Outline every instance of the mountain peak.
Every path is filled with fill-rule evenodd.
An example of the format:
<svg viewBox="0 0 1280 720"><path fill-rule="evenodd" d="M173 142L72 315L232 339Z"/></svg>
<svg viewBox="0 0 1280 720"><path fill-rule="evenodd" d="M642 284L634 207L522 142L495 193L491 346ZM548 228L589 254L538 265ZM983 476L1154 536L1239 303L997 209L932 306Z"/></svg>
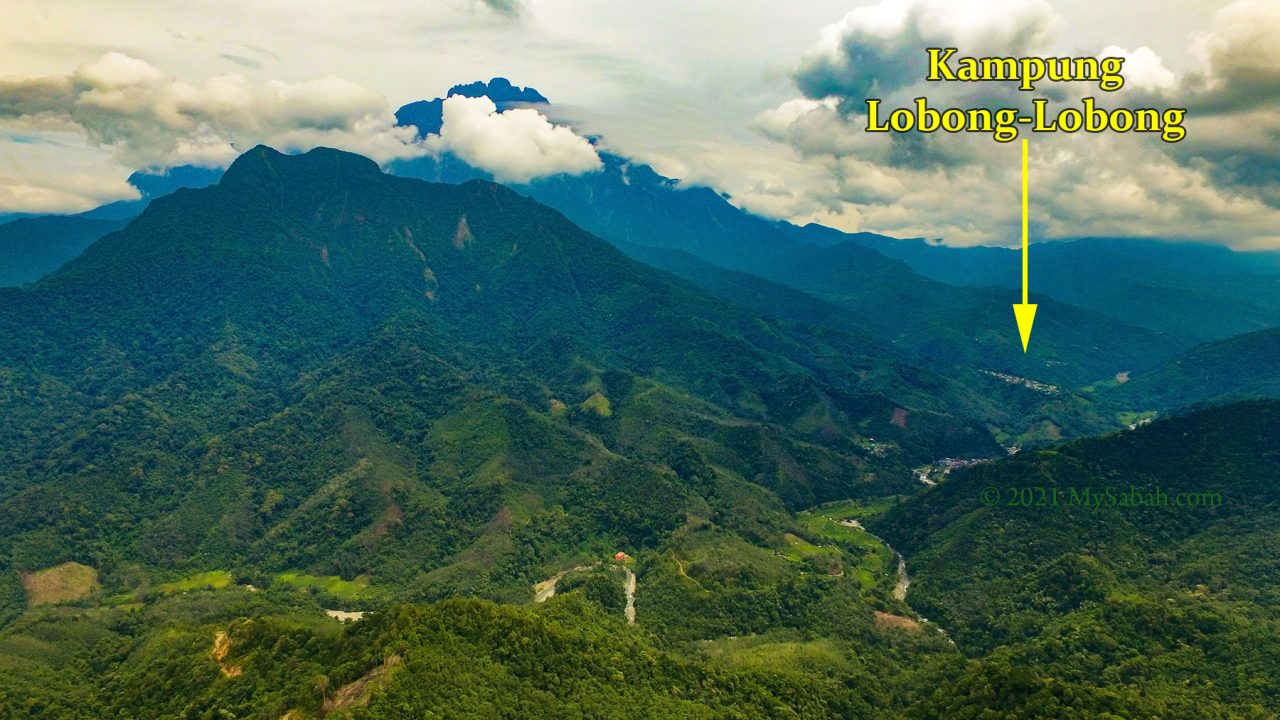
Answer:
<svg viewBox="0 0 1280 720"><path fill-rule="evenodd" d="M494 77L487 84L482 81L452 86L446 97L457 95L474 98L479 97L487 97L495 102L501 110L503 104L518 103L549 103L548 99L532 87L521 88L512 84L507 78Z"/></svg>
<svg viewBox="0 0 1280 720"><path fill-rule="evenodd" d="M502 77L494 77L488 82L480 81L452 86L445 97L460 96L473 98L486 97L493 101L499 112L526 104L549 104L549 100L532 87L519 87ZM441 133L443 97L430 100L416 101L400 107L395 114L398 126L417 126L419 137Z"/></svg>
<svg viewBox="0 0 1280 720"><path fill-rule="evenodd" d="M142 170L132 173L126 181L138 190L143 199L147 200L169 194L180 188L199 188L217 183L223 173L222 169L190 165L181 165L172 167Z"/></svg>
<svg viewBox="0 0 1280 720"><path fill-rule="evenodd" d="M265 145L258 145L238 157L226 171L220 184L226 186L256 185L270 187L279 187L287 180L298 180L307 183L311 178L341 176L375 177L381 175L382 171L375 162L361 155L326 147L318 147L301 154L289 155Z"/></svg>

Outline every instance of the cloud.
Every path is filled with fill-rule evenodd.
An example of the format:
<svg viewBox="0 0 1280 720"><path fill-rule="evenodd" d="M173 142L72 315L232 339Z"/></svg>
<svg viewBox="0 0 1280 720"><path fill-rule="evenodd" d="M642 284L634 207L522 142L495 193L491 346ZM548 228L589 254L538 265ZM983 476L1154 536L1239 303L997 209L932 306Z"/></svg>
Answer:
<svg viewBox="0 0 1280 720"><path fill-rule="evenodd" d="M521 12L523 4L522 0L480 0L480 3L497 13L501 15L513 16L517 15Z"/></svg>
<svg viewBox="0 0 1280 720"><path fill-rule="evenodd" d="M790 130L799 119L820 108L834 109L834 105L826 100L813 100L806 98L796 98L783 103L776 108L767 110L758 114L751 126L773 140L785 140Z"/></svg>
<svg viewBox="0 0 1280 720"><path fill-rule="evenodd" d="M112 51L64 76L0 81L0 120L31 128L60 129L79 127L91 142L109 149L118 161L129 167L168 166L179 164L223 165L236 157L239 149L263 143L285 150L307 150L320 144L362 153L380 162L424 154L411 129L398 128L385 97L360 85L333 76L295 83L272 80L259 83L239 74L218 75L195 85L170 77L145 61Z"/></svg>
<svg viewBox="0 0 1280 720"><path fill-rule="evenodd" d="M1271 0L1238 0L1215 13L1210 29L1197 35L1193 44L1194 51L1203 61L1205 69L1189 76L1186 89L1190 94L1189 104L1200 112L1223 113L1276 105L1280 98L1280 6Z"/></svg>
<svg viewBox="0 0 1280 720"><path fill-rule="evenodd" d="M1193 49L1202 64L1166 93L1166 102L1177 102L1188 108L1188 138L1169 152L1183 164L1208 174L1217 185L1244 197L1260 200L1280 210L1280 7L1273 2L1237 0L1216 12L1208 28L1194 36Z"/></svg>
<svg viewBox="0 0 1280 720"><path fill-rule="evenodd" d="M1125 83L1124 90L1165 91L1172 89L1176 83L1175 74L1164 66L1161 57L1148 47L1143 46L1131 52L1117 46L1113 45L1105 48L1098 54L1098 58L1115 57L1125 58L1122 73Z"/></svg>
<svg viewBox="0 0 1280 720"><path fill-rule="evenodd" d="M501 182L526 182L534 178L563 173L580 174L598 169L601 161L590 143L567 127L554 125L543 115L533 109L521 108L498 113L493 102L485 97L471 98L456 95L443 100L443 123L440 136L428 136L427 145L434 150L451 152L467 162L491 173Z"/></svg>
<svg viewBox="0 0 1280 720"><path fill-rule="evenodd" d="M87 146L82 134L69 131L10 135L0 163L0 208L34 213L51 212L85 211L111 201L138 198L138 191L126 182L126 174L119 171L108 158L94 148Z"/></svg>
<svg viewBox="0 0 1280 720"><path fill-rule="evenodd" d="M254 70L262 68L262 63L256 60L232 53L220 53L219 58L245 68Z"/></svg>
<svg viewBox="0 0 1280 720"><path fill-rule="evenodd" d="M1009 244L1017 240L1019 179L1016 144L999 145L985 135L867 134L864 99L882 96L887 107L901 107L924 95L934 107L1025 107L1031 97L1050 97L1052 105L1074 104L1088 94L1106 106L1189 107L1187 139L1175 145L1139 135L1030 134L1034 234L1047 238L1087 235L1130 235L1215 240L1242 247L1280 246L1280 81L1280 6L1261 0L1239 0L1221 9L1194 43L1200 66L1177 75L1151 47L1105 46L1096 56L1124 56L1125 89L1112 95L1088 83L1045 85L1033 95L997 84L930 83L924 80L926 46L958 47L962 55L1066 55L1054 44L1060 19L1043 0L953 3L940 0L886 0L857 9L823 30L819 42L803 56L793 76L802 96L759 114L752 125L761 135L791 147L806 167L786 181L760 185L735 199L745 206L782 217L904 236L942 237L948 244Z"/></svg>
<svg viewBox="0 0 1280 720"><path fill-rule="evenodd" d="M860 102L922 81L927 68L925 47L958 47L962 54L979 51L991 55L1021 55L1047 46L1056 35L1061 20L1045 0L884 0L880 3L855 9L838 22L824 28L819 43L802 59L794 81L805 96L815 100L835 96Z"/></svg>

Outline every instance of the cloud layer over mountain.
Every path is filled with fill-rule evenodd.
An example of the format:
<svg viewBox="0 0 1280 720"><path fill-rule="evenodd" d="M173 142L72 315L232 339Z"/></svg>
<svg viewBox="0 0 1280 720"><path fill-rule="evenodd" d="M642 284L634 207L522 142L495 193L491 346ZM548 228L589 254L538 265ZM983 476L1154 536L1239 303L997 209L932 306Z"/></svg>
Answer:
<svg viewBox="0 0 1280 720"><path fill-rule="evenodd" d="M457 104L454 126L430 141L419 141L395 126L390 107L443 94L453 84L501 75L543 91L578 132L599 136L598 146L643 161L690 184L708 184L750 210L799 222L820 221L845 229L942 238L953 244L1013 242L1018 224L1018 149L981 135L879 136L865 133L865 97L880 97L890 109L923 95L941 106L1025 107L1033 95L1069 105L1090 94L1106 105L1187 107L1188 138L1173 146L1147 135L1032 136L1033 229L1037 237L1114 234L1207 239L1243 247L1280 245L1280 7L1272 0L1078 0L814 0L798 5L757 2L655 0L632 8L573 0L378 0L313 8L305 14L278 4L228 0L215 6L157 6L138 0L70 0L39 10L19 6L0 34L0 58L11 75L0 80L0 161L0 212L82 209L132 192L123 179L140 165L188 162L224 163L238 148L261 142L292 150L330 144L384 160L449 149L513 182L534 173L591 171L596 157L585 141L537 116L496 115L479 105ZM1034 95L994 83L924 83L925 45L951 45L968 54L1124 55L1126 87L1118 93L1101 93L1095 84L1039 84Z"/></svg>
<svg viewBox="0 0 1280 720"><path fill-rule="evenodd" d="M526 182L537 177L562 173L578 174L599 168L602 164L590 143L567 127L554 125L543 115L533 109L518 108L499 113L493 101L486 97L473 98L456 95L443 100L443 125L440 135L428 137L426 145L434 150L452 152L469 164L489 170L499 182Z"/></svg>
<svg viewBox="0 0 1280 720"><path fill-rule="evenodd" d="M224 74L196 83L180 81L141 59L111 51L65 75L0 81L0 120L24 131L33 146L48 146L56 133L83 149L104 147L115 161L126 168L163 167L185 164L224 166L246 148L262 143L287 151L303 151L323 145L360 153L380 162L449 150L503 180L520 181L563 172L578 173L597 168L600 162L590 144L567 127L556 126L534 109L517 109L499 115L490 99L455 97L445 101L443 132L422 142L412 128L398 126L386 97L361 85L333 76L296 82L273 80L258 83L240 74ZM64 173L55 177L0 175L0 203L11 209L42 211L89 208L96 202L132 196L133 190L117 176L91 180L82 173Z"/></svg>
<svg viewBox="0 0 1280 720"><path fill-rule="evenodd" d="M765 199L775 212L897 234L939 237L956 244L1011 242L1017 227L1019 177L1016 145L996 145L988 135L892 135L867 133L866 98L880 97L887 108L905 107L922 95L935 107L1026 107L1030 97L1048 97L1060 106L1094 96L1103 107L1189 107L1188 139L1179 145L1140 135L1030 134L1033 217L1036 235L1054 237L1087 234L1190 236L1248 246L1280 245L1279 165L1280 7L1260 0L1241 0L1221 9L1194 42L1201 68L1176 76L1152 48L1105 47L1088 54L1125 57L1126 88L1106 94L1090 83L1040 84L1035 95L1018 92L1012 83L927 83L925 47L958 47L977 55L1054 55L1062 20L1045 0L962 1L886 0L857 9L824 29L817 44L800 60L793 78L802 95L758 116L754 126L766 136L790 147L802 157L808 174L791 184L792 192Z"/></svg>

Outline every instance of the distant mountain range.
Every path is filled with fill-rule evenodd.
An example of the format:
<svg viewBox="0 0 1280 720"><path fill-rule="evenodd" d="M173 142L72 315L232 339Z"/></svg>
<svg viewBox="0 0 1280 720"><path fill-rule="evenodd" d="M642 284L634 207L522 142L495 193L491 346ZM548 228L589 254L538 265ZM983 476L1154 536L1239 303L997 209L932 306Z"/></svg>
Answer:
<svg viewBox="0 0 1280 720"><path fill-rule="evenodd" d="M222 170L180 165L160 173L134 172L127 181L139 192L140 199L114 202L80 214L65 216L53 215L24 217L0 223L0 287L20 285L37 280L79 255L95 240L122 227L129 220L141 213L153 199L167 195L180 188L201 187L216 183Z"/></svg>
<svg viewBox="0 0 1280 720"><path fill-rule="evenodd" d="M444 97L458 96L473 98L488 97L500 112L515 107L534 105L546 105L550 102L533 88L521 88L513 85L505 78L497 77L486 83L482 81L452 86ZM407 103L394 113L399 126L413 126L418 128L419 137L440 133L443 121L442 112L444 98Z"/></svg>
<svg viewBox="0 0 1280 720"><path fill-rule="evenodd" d="M63 264L77 257L91 244L103 236L124 226L125 221L94 219L82 216L39 216L14 220L0 225L0 250L5 258L0 265L0 287L20 285L37 280Z"/></svg>
<svg viewBox="0 0 1280 720"><path fill-rule="evenodd" d="M563 212L572 221L648 263L700 284L715 294L736 293L732 285L693 267L695 261L767 281L768 292L756 292L754 308L809 325L830 322L834 308L847 315L840 325L912 361L948 375L984 371L1075 389L1098 386L1114 377L1138 377L1198 343L1280 324L1280 253L1235 253L1222 247L1127 239L1095 239L1035 244L1032 296L1044 305L1030 354L1020 354L1006 307L1018 280L1016 251L997 248L950 248L916 240L899 240L871 233L846 233L816 225L802 227L766 220L738 209L712 189L683 187L642 164L602 152L603 170L586 175L549 177L513 188ZM15 257L6 284L29 282L67 260L115 224L41 218L0 226L0 249ZM177 167L163 175L136 174L129 180L142 191L143 200L110 205L84 215L89 219L130 218L152 199L180 187L197 187L215 181L220 171ZM456 184L492 176L449 154L391 163L394 174ZM499 79L452 87L447 95L488 96L502 109L530 105L549 108L549 101L537 91ZM417 126L421 134L439 131L441 98L408 104L396 112L400 124ZM798 302L794 290L822 303ZM1049 424L1074 424L1059 413Z"/></svg>
<svg viewBox="0 0 1280 720"><path fill-rule="evenodd" d="M1280 325L1280 252L1234 252L1222 246L1126 238L1088 238L1033 245L1032 291L1133 323L1199 343ZM913 270L933 279L958 286L1020 286L1020 251L997 248L953 248L918 240L900 240L867 234L853 234L847 238L907 263ZM811 229L827 243L841 236L815 227Z"/></svg>

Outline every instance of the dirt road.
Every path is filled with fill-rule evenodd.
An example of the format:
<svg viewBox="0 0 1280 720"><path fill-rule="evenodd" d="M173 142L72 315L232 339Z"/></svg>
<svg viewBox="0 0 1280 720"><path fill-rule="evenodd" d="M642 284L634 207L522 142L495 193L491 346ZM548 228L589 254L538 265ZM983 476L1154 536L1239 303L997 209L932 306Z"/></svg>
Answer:
<svg viewBox="0 0 1280 720"><path fill-rule="evenodd" d="M905 601L910 583L910 578L908 574L905 561L900 554L898 556L899 562L897 572L897 581L893 592L893 596L896 600Z"/></svg>
<svg viewBox="0 0 1280 720"><path fill-rule="evenodd" d="M635 611L634 602L637 582L634 572L629 568L623 567L626 577L625 585L626 603L624 613L628 624L635 624Z"/></svg>
<svg viewBox="0 0 1280 720"><path fill-rule="evenodd" d="M534 602L539 603L544 602L555 595L556 587L557 583L566 575L571 572L585 571L593 569L594 565L583 565L562 571L543 581L534 585L534 589L535 595Z"/></svg>

